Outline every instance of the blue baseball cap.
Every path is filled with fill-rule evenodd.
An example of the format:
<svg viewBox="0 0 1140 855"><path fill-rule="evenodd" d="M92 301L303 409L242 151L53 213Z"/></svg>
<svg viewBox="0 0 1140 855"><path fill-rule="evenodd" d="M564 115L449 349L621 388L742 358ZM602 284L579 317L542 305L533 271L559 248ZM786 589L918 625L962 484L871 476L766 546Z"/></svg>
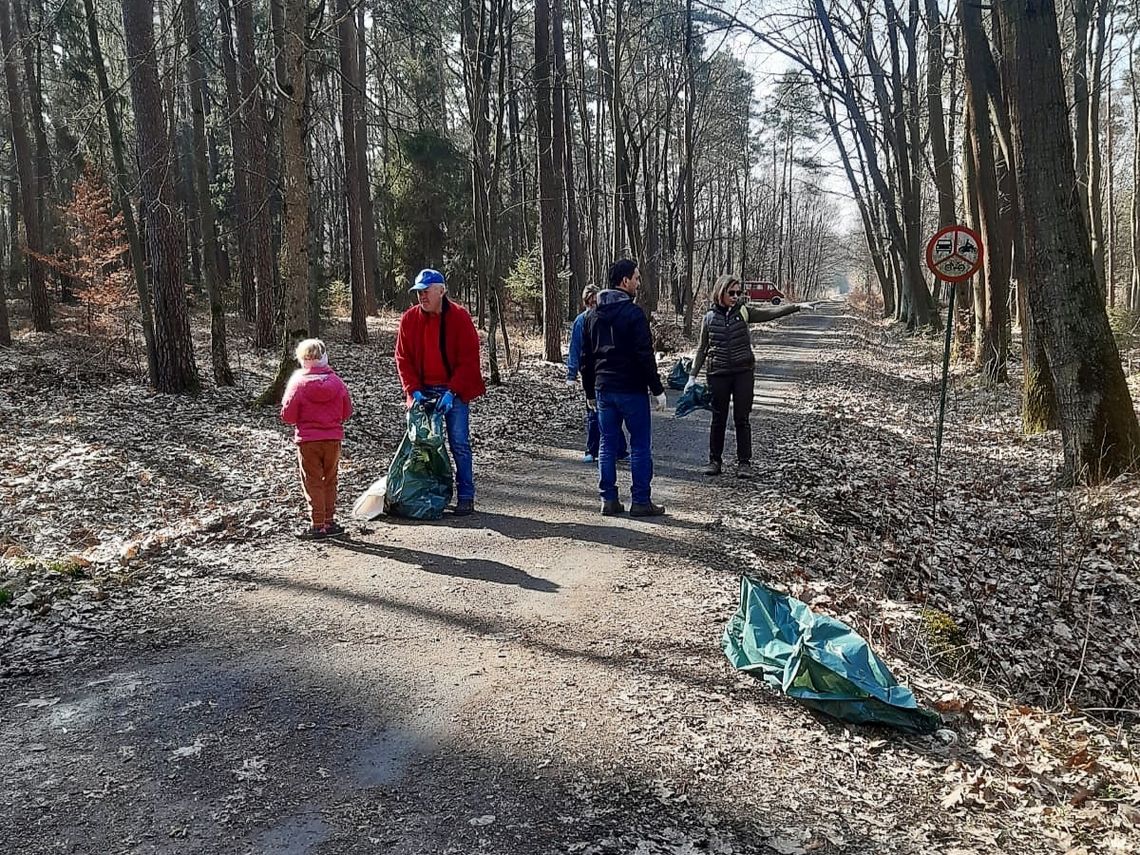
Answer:
<svg viewBox="0 0 1140 855"><path fill-rule="evenodd" d="M428 268L420 271L415 280L414 284L409 290L414 292L425 290L435 284L445 285L445 280L443 274L437 270Z"/></svg>

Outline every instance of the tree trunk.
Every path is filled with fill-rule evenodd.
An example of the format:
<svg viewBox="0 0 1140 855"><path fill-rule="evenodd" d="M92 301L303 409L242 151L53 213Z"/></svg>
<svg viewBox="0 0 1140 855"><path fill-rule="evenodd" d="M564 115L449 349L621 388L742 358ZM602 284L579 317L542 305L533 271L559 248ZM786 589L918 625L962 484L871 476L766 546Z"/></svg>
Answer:
<svg viewBox="0 0 1140 855"><path fill-rule="evenodd" d="M694 289L695 221L695 142L696 90L693 35L693 0L686 0L685 34L683 42L685 111L683 135L684 150L682 168L684 180L682 237L683 267L681 288L683 303L683 332L686 337L691 337L693 330L695 296Z"/></svg>
<svg viewBox="0 0 1140 855"><path fill-rule="evenodd" d="M256 306L253 341L254 347L270 347L274 344L273 325L274 270L272 248L270 207L272 202L272 190L269 171L268 126L258 85L259 67L254 47L253 0L234 0L234 22L236 30L237 60L241 98L241 112L247 147L244 158L247 190L249 196L251 240L248 245L255 272Z"/></svg>
<svg viewBox="0 0 1140 855"><path fill-rule="evenodd" d="M1089 152L1088 157L1088 194L1090 234L1096 275L1103 293L1106 288L1106 278L1104 220L1104 195L1102 182L1103 162L1101 139L1101 103L1104 80L1104 59L1106 48L1106 27L1110 0L1091 0L1094 4L1092 23L1092 50L1089 64L1088 127Z"/></svg>
<svg viewBox="0 0 1140 855"><path fill-rule="evenodd" d="M562 363L561 338L562 315L557 263L561 247L562 223L560 190L556 166L554 112L555 105L551 40L551 0L537 0L535 11L535 55L534 78L536 90L535 109L539 188L539 213L541 244L541 263L543 282L543 312L544 355L548 362Z"/></svg>
<svg viewBox="0 0 1140 855"><path fill-rule="evenodd" d="M971 118L968 140L972 151L981 237L986 248L984 255L985 272L984 317L979 333L976 355L985 382L991 385L1007 381L1010 265L1010 244L999 209L999 186L994 154L994 141L987 95L987 67L993 64L988 55L989 47L979 8L969 0L960 0L958 10L961 23L965 60L967 98L970 104Z"/></svg>
<svg viewBox="0 0 1140 855"><path fill-rule="evenodd" d="M204 105L208 99L207 81L201 57L203 49L198 21L197 0L182 0L183 23L188 44L188 63L187 72L192 115L193 145L193 169L199 226L203 243L205 285L210 304L211 324L211 357L214 381L219 386L230 386L235 382L228 362L225 315L220 270L220 252L216 229L216 215L210 191Z"/></svg>
<svg viewBox="0 0 1140 855"><path fill-rule="evenodd" d="M153 32L153 0L123 0L122 11L131 94L136 119L137 149L148 253L154 280L157 372L156 390L161 392L194 393L199 387L190 330L189 315L183 280L178 226L175 220L173 187L171 181L171 145L163 115Z"/></svg>
<svg viewBox="0 0 1140 855"><path fill-rule="evenodd" d="M310 246L310 200L308 166L308 84L307 65L309 42L307 26L308 0L285 0L283 7L284 48L278 82L280 88L283 180L283 236L280 259L284 289L284 327L278 371L270 386L259 399L260 404L279 403L290 374L295 367L293 352L298 342L316 332L311 329L309 316Z"/></svg>
<svg viewBox="0 0 1140 855"><path fill-rule="evenodd" d="M563 0L554 0L553 11L553 51L558 84L558 97L553 109L562 113L562 147L556 154L557 161L562 170L563 184L565 190L568 258L571 274L568 284L567 321L572 321L577 314L581 293L587 283L585 248L582 238L575 179L573 135L573 128L564 37L563 12Z"/></svg>
<svg viewBox="0 0 1140 855"><path fill-rule="evenodd" d="M4 53L4 69L11 119L11 129L14 152L20 186L20 194L27 246L26 263L28 274L30 311L34 329L38 332L52 331L51 313L45 278L45 267L41 259L47 254L43 238L39 205L39 186L35 156L28 136L23 94L26 82L20 80L20 73L11 26L11 13L8 0L0 0L0 40Z"/></svg>
<svg viewBox="0 0 1140 855"><path fill-rule="evenodd" d="M232 216L239 252L234 255L239 261L239 308L244 321L253 324L257 313L256 266L250 248L253 244L252 204L247 162L249 150L248 132L243 115L243 101L238 74L231 0L219 0L220 16L222 27L222 61L227 93L227 109L233 161L234 205Z"/></svg>
<svg viewBox="0 0 1140 855"><path fill-rule="evenodd" d="M1140 78L1140 71L1135 66L1134 58L1136 53L1135 35L1129 41L1129 78L1131 86L1133 151L1133 188L1131 206L1131 251L1132 261L1130 294L1128 304L1131 311L1140 314Z"/></svg>
<svg viewBox="0 0 1140 855"><path fill-rule="evenodd" d="M130 197L125 145L112 91L109 82L100 43L94 0L84 0L84 10L89 44L104 111L115 169L115 198L122 215L127 236L147 358L149 384L153 389L157 384L157 369L153 313L143 245L134 214L134 207Z"/></svg>
<svg viewBox="0 0 1140 855"><path fill-rule="evenodd" d="M1067 122L1056 11L1053 0L999 0L994 5L1000 20L1004 55L1009 58L1009 106L1014 132L1014 145L1022 218L1025 230L1029 309L1044 341L1057 396L1067 473L1074 481L1097 482L1134 467L1140 455L1140 430L1096 276L1088 233L1079 198L1070 191L1077 183L1069 134L1054 133Z"/></svg>
<svg viewBox="0 0 1140 855"><path fill-rule="evenodd" d="M366 305L370 314L375 313L381 292L380 269L375 223L375 214L368 158L369 148L367 117L367 55L365 37L365 23L364 6L361 2L357 14L357 42L358 50L357 67L358 105L355 136L360 180L361 230L362 237L367 300Z"/></svg>
<svg viewBox="0 0 1140 855"><path fill-rule="evenodd" d="M343 158L345 183L344 192L347 216L349 245L349 269L351 285L351 337L353 342L359 344L367 342L367 287L365 277L362 224L360 158L357 148L356 131L357 127L358 95L354 84L358 77L356 68L358 52L354 16L350 13L347 0L337 0L337 7L341 85Z"/></svg>
<svg viewBox="0 0 1140 855"><path fill-rule="evenodd" d="M947 143L942 97L943 71L943 34L945 27L938 0L925 0L928 32L927 49L927 91L926 95L930 138L938 205L940 228L957 223L956 214L953 171L951 156Z"/></svg>
<svg viewBox="0 0 1140 855"><path fill-rule="evenodd" d="M35 146L35 167L37 188L36 203L38 214L38 227L46 254L52 254L58 242L54 201L57 197L54 184L50 150L44 120L44 109L38 53L40 46L30 24L27 5L28 0L15 0L12 7L17 36L21 49L32 130ZM64 273L57 272L62 297L69 300L68 278Z"/></svg>

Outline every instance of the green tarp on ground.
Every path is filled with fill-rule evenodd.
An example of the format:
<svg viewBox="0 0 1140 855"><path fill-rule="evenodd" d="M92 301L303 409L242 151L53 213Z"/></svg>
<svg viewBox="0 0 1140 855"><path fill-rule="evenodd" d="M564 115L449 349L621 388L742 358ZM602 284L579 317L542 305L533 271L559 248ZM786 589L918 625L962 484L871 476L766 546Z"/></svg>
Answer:
<svg viewBox="0 0 1140 855"><path fill-rule="evenodd" d="M813 613L806 604L746 577L742 579L739 609L726 626L721 644L730 662L738 669L751 674L813 709L843 721L861 724L880 724L920 733L932 733L941 723L936 713L919 707L910 689L899 685L888 668L870 648L866 641L842 622Z"/></svg>

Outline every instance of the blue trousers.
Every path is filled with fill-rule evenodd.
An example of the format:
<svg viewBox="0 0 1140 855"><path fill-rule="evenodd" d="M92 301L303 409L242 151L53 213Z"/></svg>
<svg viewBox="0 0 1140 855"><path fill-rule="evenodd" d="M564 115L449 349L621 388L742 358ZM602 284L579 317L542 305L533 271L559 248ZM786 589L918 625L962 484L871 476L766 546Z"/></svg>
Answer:
<svg viewBox="0 0 1140 855"><path fill-rule="evenodd" d="M631 497L634 504L650 503L653 468L651 446L651 424L650 401L648 393L610 393L599 390L596 395L601 434L599 464L599 494L604 501L618 500L616 481L616 462L624 442L622 431L623 422L629 432L630 464L632 480Z"/></svg>
<svg viewBox="0 0 1140 855"><path fill-rule="evenodd" d="M600 439L601 433L598 412L587 408L585 419L587 442L586 452L596 460L599 459ZM616 459L620 460L628 457L628 450L624 430L620 434L620 442Z"/></svg>
<svg viewBox="0 0 1140 855"><path fill-rule="evenodd" d="M473 476L473 457L470 444L469 417L469 405L454 397L453 406L445 415L448 442L454 463L457 500L475 500L475 488ZM424 391L440 396L448 391L445 387L429 387Z"/></svg>

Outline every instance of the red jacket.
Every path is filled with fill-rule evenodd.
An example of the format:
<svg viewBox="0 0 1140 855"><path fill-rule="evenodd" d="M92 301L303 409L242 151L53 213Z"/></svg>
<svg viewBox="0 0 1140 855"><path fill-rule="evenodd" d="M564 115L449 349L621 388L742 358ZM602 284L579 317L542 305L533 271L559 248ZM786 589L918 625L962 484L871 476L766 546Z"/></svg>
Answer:
<svg viewBox="0 0 1140 855"><path fill-rule="evenodd" d="M352 414L351 398L345 385L336 373L327 366L314 365L294 371L282 398L281 419L295 427L294 441L298 443L321 440L344 440L343 424Z"/></svg>
<svg viewBox="0 0 1140 855"><path fill-rule="evenodd" d="M477 331L469 313L461 306L445 298L441 320L441 333L444 364L450 373L449 388L466 404L483 395L486 389L481 370L480 342ZM417 304L403 313L398 328L395 352L396 365L405 394L410 397L415 391L422 391L425 387L423 379L424 357L424 328L427 314Z"/></svg>

